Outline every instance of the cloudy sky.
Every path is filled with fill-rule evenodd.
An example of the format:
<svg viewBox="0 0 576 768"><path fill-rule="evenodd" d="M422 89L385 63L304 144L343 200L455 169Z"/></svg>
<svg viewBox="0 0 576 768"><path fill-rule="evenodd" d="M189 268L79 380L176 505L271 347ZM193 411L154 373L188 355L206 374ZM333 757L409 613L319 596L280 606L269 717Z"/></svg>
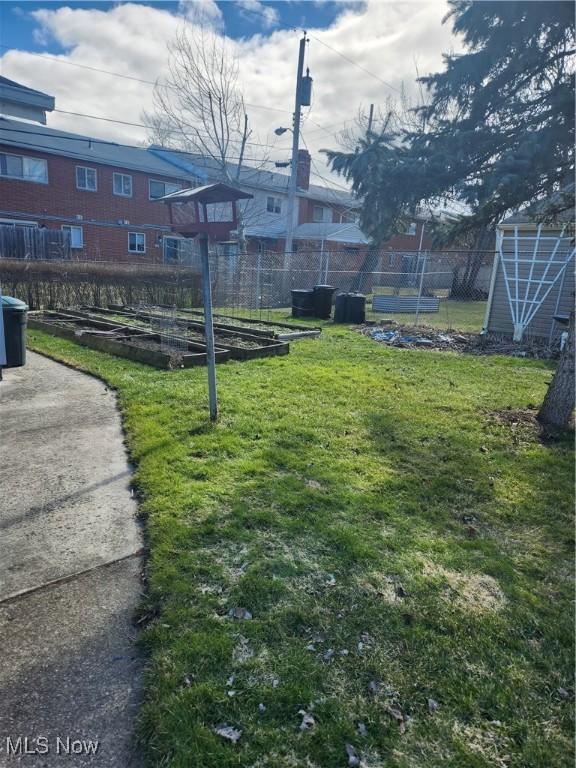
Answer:
<svg viewBox="0 0 576 768"><path fill-rule="evenodd" d="M251 152L255 158L264 152L272 169L274 160L289 160L289 134L274 136L274 128L291 123L298 44L302 28L309 30L306 63L315 81L312 108L304 110L303 139L313 155L316 184L329 174L319 149L337 146L337 137L344 127L351 125L359 109L368 110L370 102L381 108L403 88L414 94L416 69L422 74L440 69L442 52L460 49L459 41L451 35L450 24L441 24L447 9L446 0L404 1L326 2L320 0L272 2L257 0L181 0L177 2L5 2L0 3L0 74L56 96L57 111L48 117L48 126L122 142L140 144L147 138L143 128L68 114L72 112L132 123L142 123L144 111L152 109L152 83L165 74L168 58L167 46L184 20L210 25L218 34L227 36L240 64L241 83L255 132Z"/></svg>

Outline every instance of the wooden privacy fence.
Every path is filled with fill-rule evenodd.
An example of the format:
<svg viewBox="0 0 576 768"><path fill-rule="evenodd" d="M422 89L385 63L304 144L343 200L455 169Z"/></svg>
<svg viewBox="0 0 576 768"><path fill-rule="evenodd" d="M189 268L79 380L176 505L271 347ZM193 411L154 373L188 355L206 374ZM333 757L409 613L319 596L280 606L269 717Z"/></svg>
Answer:
<svg viewBox="0 0 576 768"><path fill-rule="evenodd" d="M41 261L14 259L0 259L0 284L5 295L11 295L25 301L31 309L58 309L83 305L105 306L109 303L134 305L140 303L156 305L200 306L201 278L197 270L186 267L138 264L118 264L97 262Z"/></svg>
<svg viewBox="0 0 576 768"><path fill-rule="evenodd" d="M20 226L0 225L0 258L27 260L69 260L71 256L70 239L69 233L64 231L26 226Z"/></svg>

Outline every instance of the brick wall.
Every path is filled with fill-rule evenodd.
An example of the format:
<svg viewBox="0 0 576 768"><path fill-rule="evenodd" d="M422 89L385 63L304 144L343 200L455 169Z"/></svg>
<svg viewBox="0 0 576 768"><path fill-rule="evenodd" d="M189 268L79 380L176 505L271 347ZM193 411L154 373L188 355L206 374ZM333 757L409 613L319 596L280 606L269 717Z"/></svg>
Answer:
<svg viewBox="0 0 576 768"><path fill-rule="evenodd" d="M149 200L149 179L186 184L183 179L126 169L53 155L23 148L21 154L46 159L48 164L48 184L0 177L0 219L9 219L34 221L49 228L60 229L63 224L83 227L83 250L74 249L73 256L80 259L98 259L123 262L163 261L161 236L170 234L169 214L166 204ZM76 165L97 169L97 192L76 189ZM132 198L113 194L113 172L125 173L132 176ZM146 252L140 255L128 251L128 232L143 232L146 237ZM0 144L0 151L14 153L19 151L13 147ZM128 220L130 225L118 225L118 219Z"/></svg>
<svg viewBox="0 0 576 768"><path fill-rule="evenodd" d="M314 222L313 210L315 205L330 209L330 216L329 223L340 223L342 214L348 210L346 206L341 206L331 203L327 203L317 200L305 198L299 198L299 214L298 223L301 224Z"/></svg>

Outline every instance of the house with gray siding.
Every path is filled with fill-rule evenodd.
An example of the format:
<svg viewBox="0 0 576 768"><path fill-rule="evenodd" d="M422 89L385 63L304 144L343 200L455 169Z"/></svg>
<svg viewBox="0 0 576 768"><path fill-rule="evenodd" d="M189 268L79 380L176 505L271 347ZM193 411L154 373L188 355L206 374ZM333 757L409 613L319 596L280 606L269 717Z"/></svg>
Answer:
<svg viewBox="0 0 576 768"><path fill-rule="evenodd" d="M569 211L562 215L556 224L539 224L526 213L521 212L505 219L498 227L498 236L484 326L486 332L516 339L533 338L553 344L566 328L563 320L567 319L574 305L575 280L574 269L574 251L573 212Z"/></svg>

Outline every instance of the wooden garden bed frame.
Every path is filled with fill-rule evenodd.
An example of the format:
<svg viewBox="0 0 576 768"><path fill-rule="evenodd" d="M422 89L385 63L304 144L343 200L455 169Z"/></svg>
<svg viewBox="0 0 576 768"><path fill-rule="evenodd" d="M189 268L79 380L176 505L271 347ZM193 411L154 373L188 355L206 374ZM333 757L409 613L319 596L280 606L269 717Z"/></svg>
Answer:
<svg viewBox="0 0 576 768"><path fill-rule="evenodd" d="M28 324L30 328L41 330L50 334L73 341L87 347L159 368L168 369L174 367L173 356L161 350L147 349L131 342L138 340L157 342L160 348L162 341L162 334L152 333L132 326L110 323L86 316L79 313L42 311L28 313ZM180 366L184 368L206 364L206 353L204 345L196 344L184 339L187 345L187 352L182 353ZM224 362L230 358L229 351L217 348L216 353L216 362ZM78 333L78 326L94 327L94 334L88 331ZM105 333L115 333L115 338L103 335ZM69 327L61 323L67 323Z"/></svg>

